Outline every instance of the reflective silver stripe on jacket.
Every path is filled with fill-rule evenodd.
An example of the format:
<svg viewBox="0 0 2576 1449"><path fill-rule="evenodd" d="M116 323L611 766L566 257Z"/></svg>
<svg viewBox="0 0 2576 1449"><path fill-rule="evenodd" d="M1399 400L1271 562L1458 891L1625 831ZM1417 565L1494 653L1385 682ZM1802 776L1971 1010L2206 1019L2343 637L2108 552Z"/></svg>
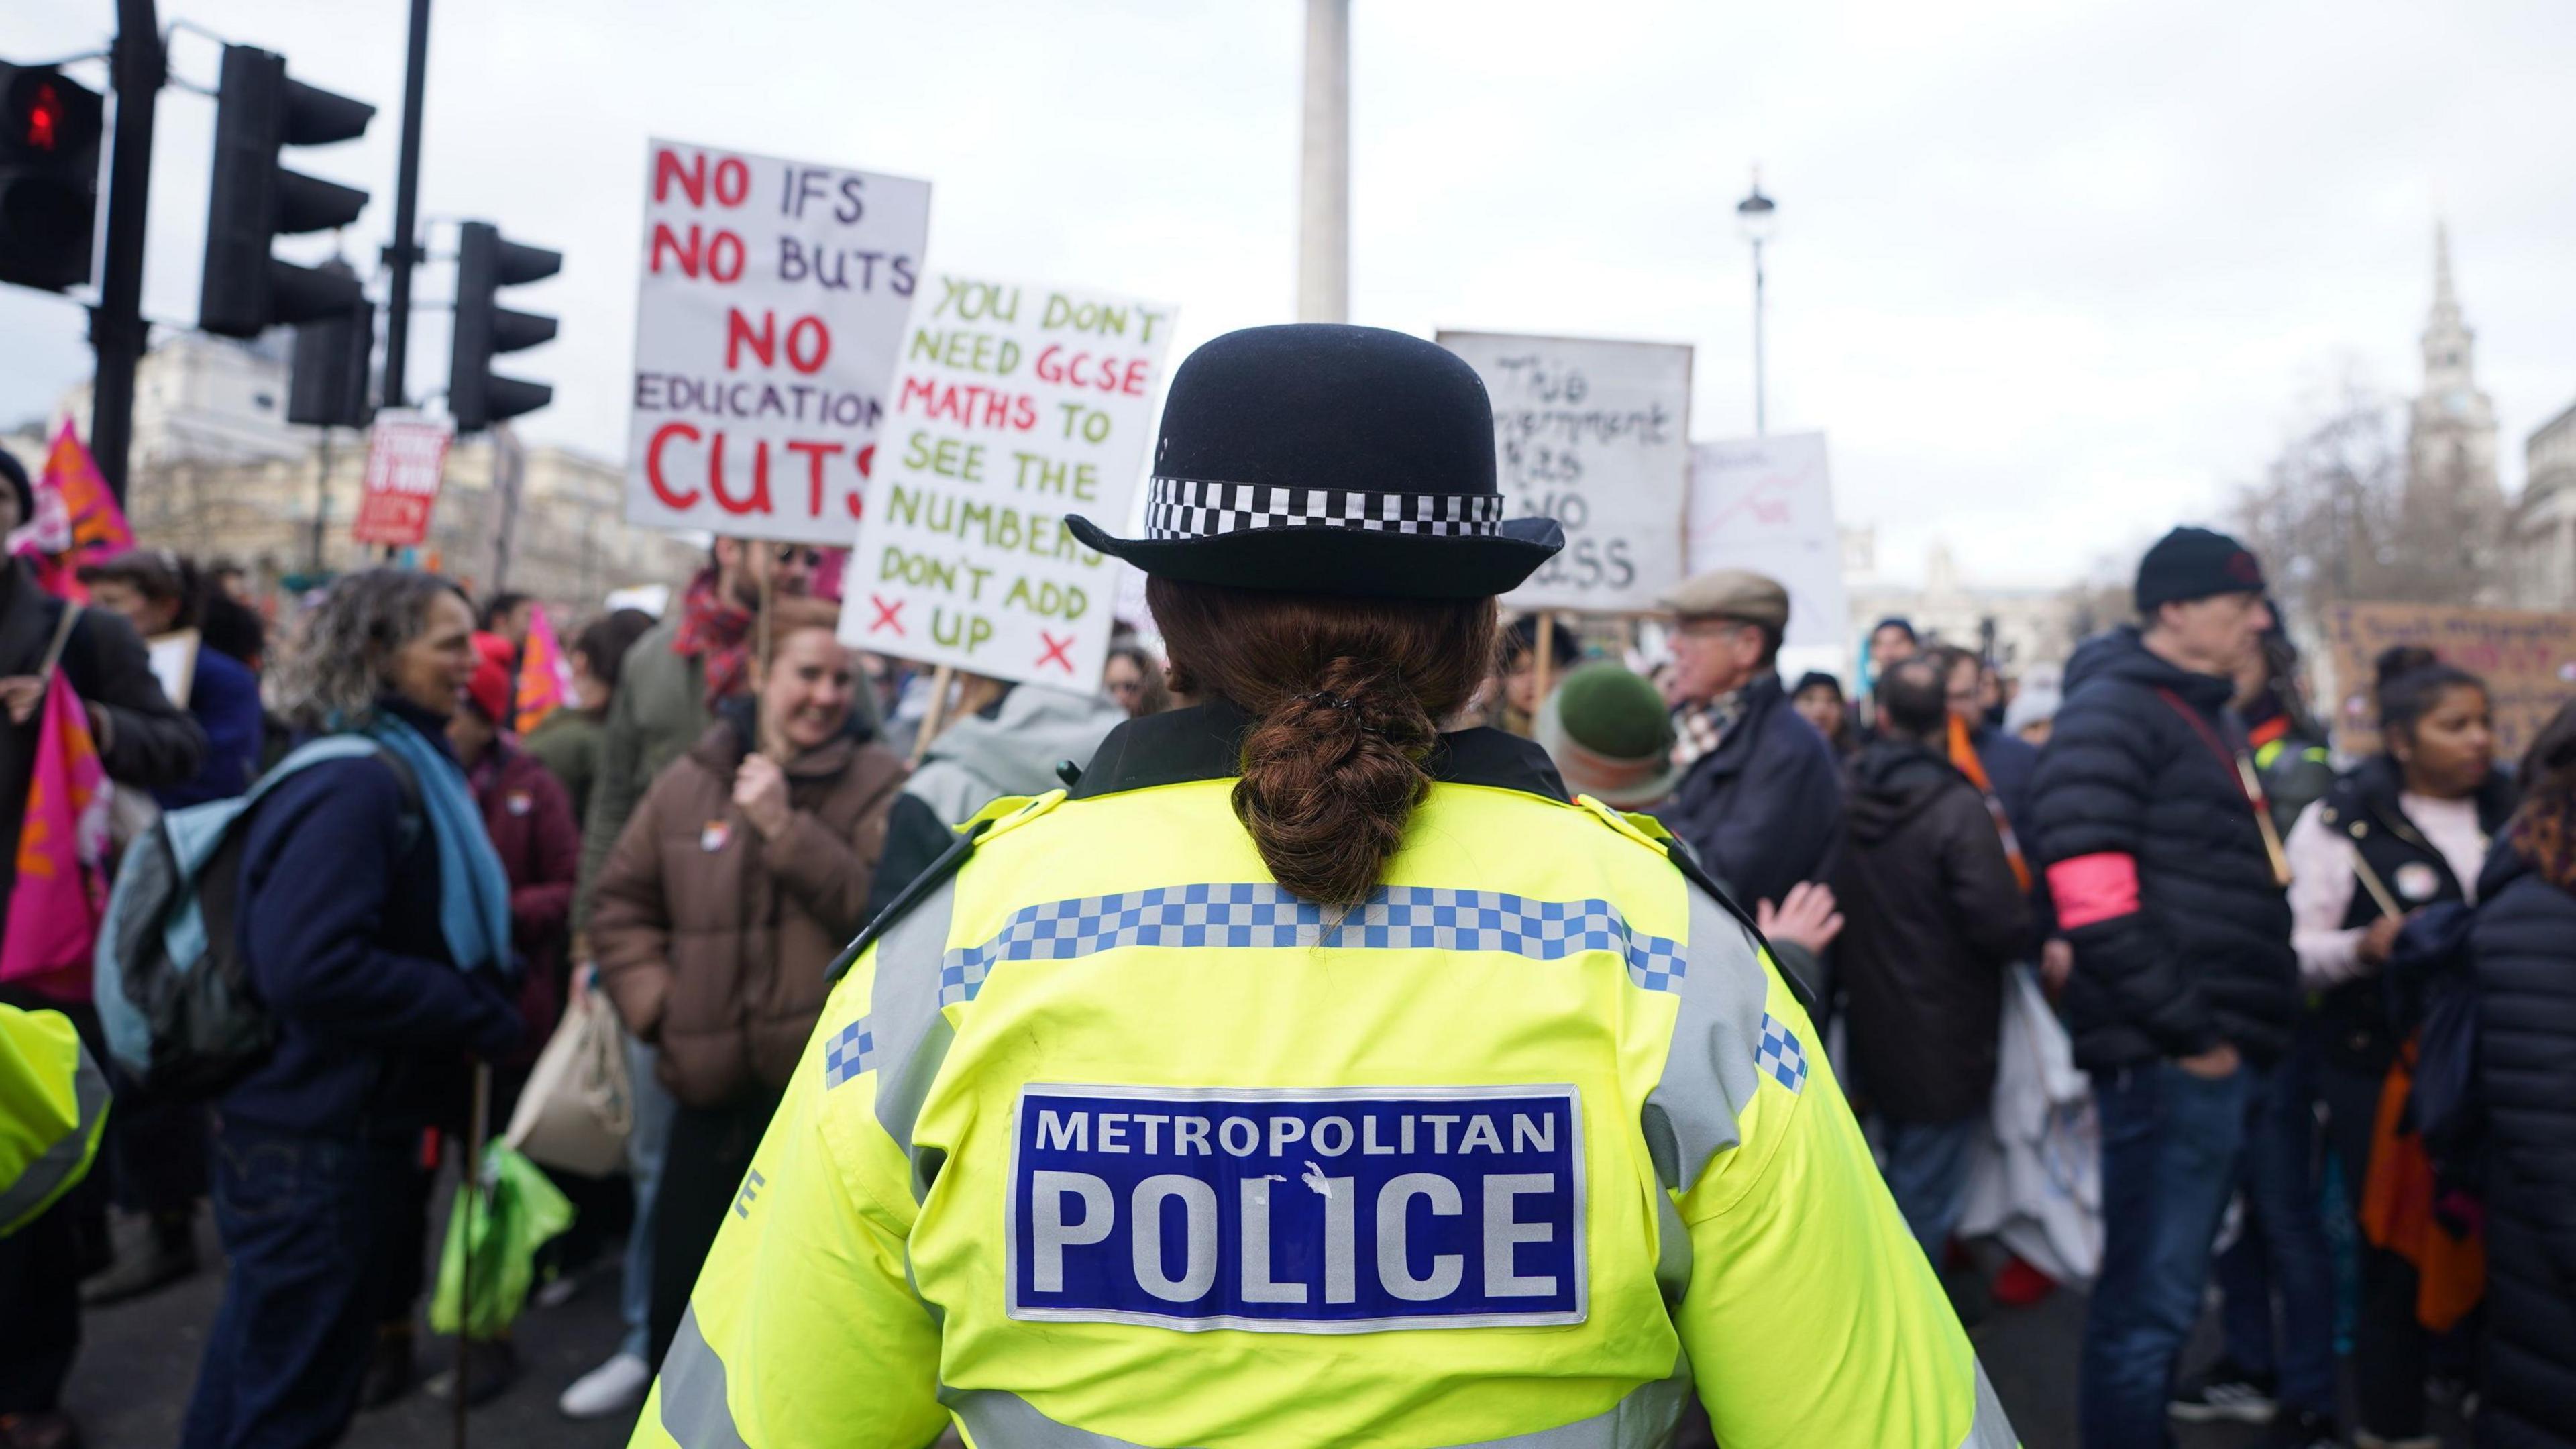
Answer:
<svg viewBox="0 0 2576 1449"><path fill-rule="evenodd" d="M2018 1441L2006 1414L1980 1363L1976 1365L1977 1404L1975 1417L1968 1433L1960 1442L1960 1449L2018 1449Z"/></svg>
<svg viewBox="0 0 2576 1449"><path fill-rule="evenodd" d="M913 1127L955 1033L941 1012L943 959L955 907L955 882L953 877L916 905L874 944L875 960L868 1015L871 1059L878 1073L874 1108L882 1127L913 1163L912 1188L916 1203L924 1198L940 1164L924 1161L913 1145Z"/></svg>
<svg viewBox="0 0 2576 1449"><path fill-rule="evenodd" d="M1757 1090L1765 1047L1767 976L1750 933L1730 912L1695 886L1689 886L1687 971L1675 984L1680 1004L1663 1073L1641 1110L1641 1127L1660 1182L1670 1192L1688 1192L1718 1153L1739 1144L1738 1118Z"/></svg>
<svg viewBox="0 0 2576 1449"><path fill-rule="evenodd" d="M726 1372L722 1361L702 1333L693 1305L684 1312L660 1373L662 1429L683 1449L749 1449L733 1419L726 1395Z"/></svg>
<svg viewBox="0 0 2576 1449"><path fill-rule="evenodd" d="M1640 1386L1608 1411L1577 1422L1509 1437L1459 1445L1456 1449L1663 1449L1676 1430L1691 1385L1686 1371L1672 1378ZM1130 1442L1066 1425L1051 1419L1019 1396L998 1390L943 1390L940 1396L977 1444L1015 1449L1141 1449Z"/></svg>
<svg viewBox="0 0 2576 1449"><path fill-rule="evenodd" d="M78 1060L74 1078L75 1123L72 1128L29 1162L16 1180L0 1188L0 1229L32 1214L38 1204L80 1173L89 1156L91 1139L111 1097L104 1075L83 1048L76 1048Z"/></svg>

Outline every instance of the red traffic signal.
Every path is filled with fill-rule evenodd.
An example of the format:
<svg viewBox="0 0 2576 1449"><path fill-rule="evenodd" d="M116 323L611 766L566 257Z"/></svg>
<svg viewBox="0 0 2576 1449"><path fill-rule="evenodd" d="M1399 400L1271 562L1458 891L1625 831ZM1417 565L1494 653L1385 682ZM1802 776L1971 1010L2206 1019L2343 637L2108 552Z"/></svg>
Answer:
<svg viewBox="0 0 2576 1449"><path fill-rule="evenodd" d="M0 63L0 281L57 291L89 280L103 110L102 97L46 66L25 67Z"/></svg>

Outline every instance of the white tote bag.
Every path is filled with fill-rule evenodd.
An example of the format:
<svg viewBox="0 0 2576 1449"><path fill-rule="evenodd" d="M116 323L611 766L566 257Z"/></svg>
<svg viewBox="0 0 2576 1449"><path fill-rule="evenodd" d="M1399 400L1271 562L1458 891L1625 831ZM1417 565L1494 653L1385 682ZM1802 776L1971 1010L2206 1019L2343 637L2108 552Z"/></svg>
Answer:
<svg viewBox="0 0 2576 1449"><path fill-rule="evenodd" d="M2099 1129L2088 1077L2073 1065L2071 1042L2050 1007L2033 969L2016 964L2008 978L2000 1030L1998 1069L1989 1127L1975 1153L1959 1236L1996 1235L2010 1250L2060 1283L2084 1284L2097 1274L2102 1247Z"/></svg>
<svg viewBox="0 0 2576 1449"><path fill-rule="evenodd" d="M576 993L534 1066L528 1083L517 1103L504 1141L537 1163L584 1175L603 1176L625 1169L625 1147L632 1123L632 1101L618 1022L604 996L595 989Z"/></svg>

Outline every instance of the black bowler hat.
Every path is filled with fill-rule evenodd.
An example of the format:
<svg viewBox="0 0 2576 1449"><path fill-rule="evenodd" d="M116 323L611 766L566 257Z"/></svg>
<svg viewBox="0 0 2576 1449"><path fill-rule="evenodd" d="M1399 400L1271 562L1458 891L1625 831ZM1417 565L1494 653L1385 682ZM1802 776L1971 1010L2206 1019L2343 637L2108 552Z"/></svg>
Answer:
<svg viewBox="0 0 2576 1449"><path fill-rule="evenodd" d="M1508 593L1561 549L1563 531L1551 518L1506 519L1497 480L1492 414L1482 381L1467 362L1430 342L1384 329L1298 323L1246 329L1219 336L1190 355L1174 375L1165 405L1142 539L1117 539L1083 516L1066 523L1085 545L1166 579L1253 589L1374 597L1479 598Z"/></svg>

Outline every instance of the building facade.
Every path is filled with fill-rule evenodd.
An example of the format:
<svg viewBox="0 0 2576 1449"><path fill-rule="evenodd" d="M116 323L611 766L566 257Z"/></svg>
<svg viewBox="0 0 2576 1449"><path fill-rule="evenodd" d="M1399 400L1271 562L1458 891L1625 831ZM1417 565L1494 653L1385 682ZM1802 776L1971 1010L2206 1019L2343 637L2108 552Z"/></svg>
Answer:
<svg viewBox="0 0 2576 1449"><path fill-rule="evenodd" d="M2572 404L2529 436L2526 446L2526 481L2509 523L2508 549L2513 603L2519 608L2554 611L2576 610L2576 404Z"/></svg>
<svg viewBox="0 0 2576 1449"><path fill-rule="evenodd" d="M2446 228L2437 225L2434 298L2421 344L2425 383L2410 408L2407 476L2401 503L2398 549L2412 572L2456 589L2458 580L2476 580L2471 593L2478 603L2502 603L2509 592L2503 556L2505 505L2497 473L2498 428L2492 399L2478 387L2474 369L2474 331L2466 325L2455 289Z"/></svg>
<svg viewBox="0 0 2576 1449"><path fill-rule="evenodd" d="M142 542L240 564L264 597L320 575L366 565L382 553L349 537L362 490L367 444L364 433L287 424L284 415L288 374L281 332L250 346L193 333L176 333L150 350L138 368L127 514ZM456 578L479 597L504 586L539 597L561 624L596 614L609 590L647 584L680 585L704 559L703 544L627 525L622 518L623 464L556 447L519 445L505 427L452 448L420 563ZM90 388L84 383L56 411L89 434Z"/></svg>

